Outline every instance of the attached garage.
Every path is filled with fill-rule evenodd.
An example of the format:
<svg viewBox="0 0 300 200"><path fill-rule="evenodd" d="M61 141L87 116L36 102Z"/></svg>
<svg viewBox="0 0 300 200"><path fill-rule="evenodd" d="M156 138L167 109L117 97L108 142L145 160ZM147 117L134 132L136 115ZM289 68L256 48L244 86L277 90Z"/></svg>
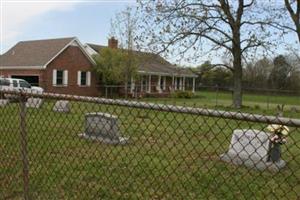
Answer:
<svg viewBox="0 0 300 200"><path fill-rule="evenodd" d="M26 81L32 85L33 86L39 86L39 76L23 75L11 75L11 78L22 79Z"/></svg>

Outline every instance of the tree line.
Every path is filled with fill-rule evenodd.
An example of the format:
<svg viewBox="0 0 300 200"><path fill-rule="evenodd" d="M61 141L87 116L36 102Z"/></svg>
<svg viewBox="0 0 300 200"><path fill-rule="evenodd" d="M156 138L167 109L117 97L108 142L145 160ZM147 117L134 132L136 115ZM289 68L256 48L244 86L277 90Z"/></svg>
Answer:
<svg viewBox="0 0 300 200"><path fill-rule="evenodd" d="M296 91L300 91L300 61L297 57L293 56L283 55L279 55L272 59L270 58L264 58L247 63L243 68L243 75L242 84L244 88L259 89L287 90ZM198 75L197 81L200 86L219 87L224 87L228 88L232 87L233 79L232 72L228 69L221 66L217 66L213 65L209 60L200 65L196 67L192 67L191 70Z"/></svg>

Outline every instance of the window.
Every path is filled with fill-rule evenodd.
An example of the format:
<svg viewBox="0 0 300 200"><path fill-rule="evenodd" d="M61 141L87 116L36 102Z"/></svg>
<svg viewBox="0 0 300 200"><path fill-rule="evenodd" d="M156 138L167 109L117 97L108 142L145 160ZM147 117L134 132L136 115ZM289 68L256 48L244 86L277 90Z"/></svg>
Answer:
<svg viewBox="0 0 300 200"><path fill-rule="evenodd" d="M63 85L63 71L61 70L57 70L56 79L56 85Z"/></svg>
<svg viewBox="0 0 300 200"><path fill-rule="evenodd" d="M53 86L67 86L68 84L68 71L66 70L53 70Z"/></svg>
<svg viewBox="0 0 300 200"><path fill-rule="evenodd" d="M28 82L24 81L20 81L20 83L19 81L20 87L27 88L31 88L31 86Z"/></svg>
<svg viewBox="0 0 300 200"><path fill-rule="evenodd" d="M9 86L10 84L9 80L4 79L0 79L0 86Z"/></svg>
<svg viewBox="0 0 300 200"><path fill-rule="evenodd" d="M82 86L90 86L91 84L91 72L87 71L78 71L77 80L77 85Z"/></svg>
<svg viewBox="0 0 300 200"><path fill-rule="evenodd" d="M86 86L87 84L87 72L81 72L81 84L79 85Z"/></svg>
<svg viewBox="0 0 300 200"><path fill-rule="evenodd" d="M17 80L13 80L13 87L18 87L18 83Z"/></svg>

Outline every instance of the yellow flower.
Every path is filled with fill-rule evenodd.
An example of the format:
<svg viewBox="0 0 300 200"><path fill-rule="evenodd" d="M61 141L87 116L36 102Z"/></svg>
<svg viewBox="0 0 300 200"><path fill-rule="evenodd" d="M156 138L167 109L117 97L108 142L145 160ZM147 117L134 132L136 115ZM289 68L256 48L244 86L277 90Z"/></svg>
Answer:
<svg viewBox="0 0 300 200"><path fill-rule="evenodd" d="M289 132L289 128L287 126L275 124L270 124L272 125L268 125L267 130L273 133L279 132L280 133L285 136L287 136Z"/></svg>
<svg viewBox="0 0 300 200"><path fill-rule="evenodd" d="M282 129L281 134L285 136L287 136L289 132L289 128L287 126L283 126Z"/></svg>

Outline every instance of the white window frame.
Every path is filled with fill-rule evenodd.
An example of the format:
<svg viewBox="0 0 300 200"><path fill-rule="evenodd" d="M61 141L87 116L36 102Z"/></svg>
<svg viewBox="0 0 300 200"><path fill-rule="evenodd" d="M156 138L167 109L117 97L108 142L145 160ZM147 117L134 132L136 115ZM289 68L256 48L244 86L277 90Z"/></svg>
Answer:
<svg viewBox="0 0 300 200"><path fill-rule="evenodd" d="M68 85L68 70L56 69L54 69L52 75L52 85L55 87L67 87ZM63 73L63 77L62 84L57 85L57 71L62 71Z"/></svg>
<svg viewBox="0 0 300 200"><path fill-rule="evenodd" d="M90 87L91 85L91 72L89 71L78 71L77 74L77 85L81 87ZM82 72L86 72L86 83L85 85L81 85L81 74Z"/></svg>

